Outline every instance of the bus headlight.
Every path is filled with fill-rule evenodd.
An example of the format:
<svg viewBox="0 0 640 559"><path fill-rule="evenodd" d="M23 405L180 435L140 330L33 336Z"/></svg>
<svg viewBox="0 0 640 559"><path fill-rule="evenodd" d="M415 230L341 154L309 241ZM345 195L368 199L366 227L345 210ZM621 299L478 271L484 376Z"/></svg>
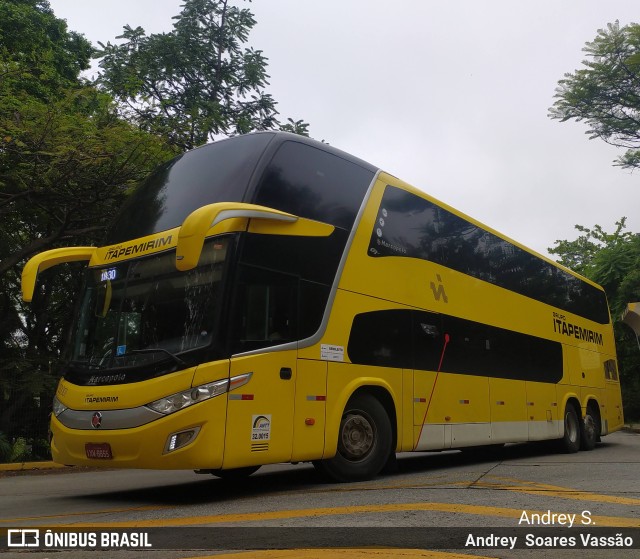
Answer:
<svg viewBox="0 0 640 559"><path fill-rule="evenodd" d="M52 408L54 416L57 417L68 408L62 404L58 399L58 398L54 396L53 401Z"/></svg>
<svg viewBox="0 0 640 559"><path fill-rule="evenodd" d="M229 379L225 379L204 384L189 389L166 397L161 398L145 405L156 412L168 415L192 405L212 398L218 396L247 383L252 375L252 373L248 373Z"/></svg>

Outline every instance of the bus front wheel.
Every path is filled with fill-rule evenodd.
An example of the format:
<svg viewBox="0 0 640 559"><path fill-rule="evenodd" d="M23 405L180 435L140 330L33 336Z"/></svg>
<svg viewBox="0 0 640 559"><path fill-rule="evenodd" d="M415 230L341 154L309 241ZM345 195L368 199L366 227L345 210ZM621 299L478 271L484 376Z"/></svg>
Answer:
<svg viewBox="0 0 640 559"><path fill-rule="evenodd" d="M391 422L387 413L380 401L370 394L360 394L352 398L348 403L343 413L339 429L337 453L333 458L313 463L317 468L334 480L344 482L370 479L379 473L387 462L392 451L392 442L393 438Z"/></svg>

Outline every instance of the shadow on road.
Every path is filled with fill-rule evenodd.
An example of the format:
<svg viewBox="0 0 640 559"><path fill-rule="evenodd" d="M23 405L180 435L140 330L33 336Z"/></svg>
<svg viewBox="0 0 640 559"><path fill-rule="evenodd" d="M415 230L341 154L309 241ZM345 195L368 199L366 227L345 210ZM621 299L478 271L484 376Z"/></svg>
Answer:
<svg viewBox="0 0 640 559"><path fill-rule="evenodd" d="M314 491L331 486L332 482L323 479L310 464L291 467L286 465L265 467L252 476L238 480L220 479L206 474L187 482L182 479L174 484L167 484L165 477L162 485L115 491L93 492L88 495L78 495L66 498L75 501L91 501L120 502L128 504L176 506L187 504L221 503L241 498L296 491ZM456 467L487 463L499 464L529 458L542 458L553 455L569 463L581 463L585 453L558 455L557 446L548 442L539 443L517 444L500 447L479 447L456 451L400 454L390 473L385 473L380 476L388 479L394 476L418 473L438 473ZM613 447L616 443L600 443L590 455L594 458L608 447Z"/></svg>

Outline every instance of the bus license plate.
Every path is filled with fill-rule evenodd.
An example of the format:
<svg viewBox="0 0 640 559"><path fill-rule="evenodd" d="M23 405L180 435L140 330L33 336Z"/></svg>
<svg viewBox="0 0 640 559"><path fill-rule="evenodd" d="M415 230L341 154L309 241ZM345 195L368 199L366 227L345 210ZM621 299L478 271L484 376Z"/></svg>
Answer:
<svg viewBox="0 0 640 559"><path fill-rule="evenodd" d="M88 459L104 459L109 460L113 458L112 451L109 443L86 443L85 446L86 455Z"/></svg>

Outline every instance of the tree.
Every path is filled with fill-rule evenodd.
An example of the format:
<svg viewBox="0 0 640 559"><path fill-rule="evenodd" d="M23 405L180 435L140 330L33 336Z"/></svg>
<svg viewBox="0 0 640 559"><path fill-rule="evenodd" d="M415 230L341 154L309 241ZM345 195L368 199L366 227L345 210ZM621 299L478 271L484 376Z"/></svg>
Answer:
<svg viewBox="0 0 640 559"><path fill-rule="evenodd" d="M32 305L24 306L19 296L20 266L33 254L53 247L71 244L97 244L113 214L119 207L132 185L173 153L160 138L150 135L118 117L111 97L80 79L79 72L87 65L92 48L80 35L68 32L64 21L55 18L47 2L32 0L0 0L0 432L14 441L36 426L46 440L46 423L52 391L59 369L56 365L66 341L70 318L70 304L78 287L79 275L63 270L41 283Z"/></svg>
<svg viewBox="0 0 640 559"><path fill-rule="evenodd" d="M123 34L117 38L125 41L118 44L106 43L99 54L101 71L97 83L117 99L124 115L143 129L160 135L184 151L223 136L279 127L275 100L264 89L268 85L267 60L261 51L243 47L256 22L251 12L232 5L229 0L185 0L181 14L176 15L172 32L146 35L144 29L125 26ZM290 119L285 129L306 134L308 124Z"/></svg>
<svg viewBox="0 0 640 559"><path fill-rule="evenodd" d="M309 124L303 121L302 119L295 121L291 118L287 118L287 123L280 125L280 130L308 137L310 132L308 130Z"/></svg>
<svg viewBox="0 0 640 559"><path fill-rule="evenodd" d="M9 85L14 92L23 91L44 101L58 94L64 88L78 85L78 77L80 72L89 68L89 63L94 51L92 45L80 34L68 30L65 20L57 19L46 0L0 0L0 54L3 64L0 68L0 78L5 88Z"/></svg>
<svg viewBox="0 0 640 559"><path fill-rule="evenodd" d="M49 405L60 370L61 355L69 337L71 304L79 288L80 274L69 265L45 271L31 305L23 305L20 296L20 266L33 254L62 245L99 245L108 223L135 184L159 164L183 150L222 135L278 126L274 100L262 91L266 83L266 60L260 51L240 48L255 22L250 12L227 6L227 1L187 0L171 34L144 37L144 31L125 28L126 45L103 47L103 74L98 87L79 76L96 50L82 35L68 30L65 21L56 18L46 0L0 0L0 456L22 456L39 440L46 439ZM285 128L306 135L308 124L290 119ZM110 93L111 82L117 99Z"/></svg>
<svg viewBox="0 0 640 559"><path fill-rule="evenodd" d="M11 92L0 92L0 212L4 254L0 266L0 276L25 258L59 243L78 243L79 239L99 238L113 213L123 201L128 188L141 179L156 165L171 155L160 140L137 130L128 123L116 118L110 98L90 88L69 91L63 98L47 103L31 97L14 97Z"/></svg>
<svg viewBox="0 0 640 559"><path fill-rule="evenodd" d="M64 96L47 103L31 96L14 96L9 92L0 92L0 350L3 356L0 366L0 431L14 434L17 423L27 428L28 424L20 415L20 406L42 390L52 389L56 368L51 366L59 358L65 343L70 317L70 303L78 289L79 275L66 272L49 276L49 281L42 281L33 304L24 306L19 297L20 267L28 257L46 249L71 244L98 244L112 215L118 210L131 186L172 154L160 140L115 117L111 99L92 88L68 90Z"/></svg>
<svg viewBox="0 0 640 559"><path fill-rule="evenodd" d="M603 286L607 295L613 319L625 414L630 419L640 419L640 358L635 336L630 328L621 322L621 315L628 302L640 300L640 235L626 231L626 217L616 222L616 230L612 233L608 233L598 224L591 229L581 226L575 228L583 234L573 241L556 241L556 247L548 249L550 253L559 256L559 262Z"/></svg>
<svg viewBox="0 0 640 559"><path fill-rule="evenodd" d="M640 167L640 25L634 23L621 27L617 21L607 25L607 29L600 29L594 41L587 43L583 50L588 58L583 61L584 68L568 73L559 81L555 96L556 100L550 110L549 117L562 121L573 120L586 123L590 139L599 138L612 145L627 150L616 160L615 165L632 169Z"/></svg>

